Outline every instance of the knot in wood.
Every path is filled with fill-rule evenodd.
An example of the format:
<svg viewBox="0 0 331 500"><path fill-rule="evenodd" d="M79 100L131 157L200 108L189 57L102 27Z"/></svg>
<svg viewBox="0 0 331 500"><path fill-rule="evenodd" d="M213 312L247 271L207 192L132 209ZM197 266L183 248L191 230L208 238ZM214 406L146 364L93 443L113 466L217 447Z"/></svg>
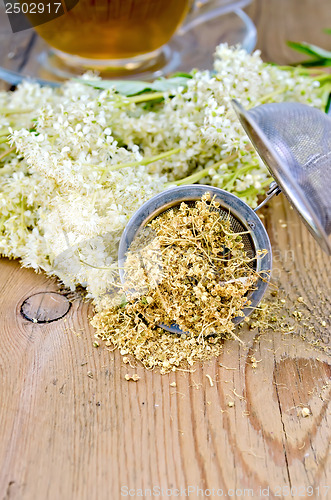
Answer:
<svg viewBox="0 0 331 500"><path fill-rule="evenodd" d="M20 312L25 319L34 323L49 323L63 318L68 312L70 310L71 304L66 297L56 292L39 292L25 299L22 304Z"/></svg>

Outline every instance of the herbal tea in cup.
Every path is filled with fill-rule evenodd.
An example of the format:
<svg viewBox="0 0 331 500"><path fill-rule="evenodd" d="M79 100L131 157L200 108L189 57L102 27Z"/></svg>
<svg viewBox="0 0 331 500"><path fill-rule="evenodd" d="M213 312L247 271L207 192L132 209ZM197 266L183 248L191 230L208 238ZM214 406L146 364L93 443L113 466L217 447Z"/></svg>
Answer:
<svg viewBox="0 0 331 500"><path fill-rule="evenodd" d="M135 61L143 61L156 54L161 47L168 42L185 17L193 0L79 0L75 6L60 16L46 23L34 27L40 36L54 49L57 55L69 64L80 64L92 67L109 66L120 67L129 64L130 60Z"/></svg>

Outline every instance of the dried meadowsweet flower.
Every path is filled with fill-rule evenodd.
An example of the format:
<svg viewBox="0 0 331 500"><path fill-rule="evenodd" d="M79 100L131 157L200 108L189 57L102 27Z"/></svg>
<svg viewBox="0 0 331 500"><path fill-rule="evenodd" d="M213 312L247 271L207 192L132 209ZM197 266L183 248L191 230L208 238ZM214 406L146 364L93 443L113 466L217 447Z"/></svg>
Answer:
<svg viewBox="0 0 331 500"><path fill-rule="evenodd" d="M305 417L303 418L310 416L311 414L310 409L306 407L304 407L303 409L302 407L301 413L302 417Z"/></svg>
<svg viewBox="0 0 331 500"><path fill-rule="evenodd" d="M179 207L165 212L152 221L139 235L130 247L125 264L125 286L127 300L124 304L115 297L106 297L92 321L99 335L105 340L109 340L125 354L129 353L142 362L146 368L161 367L161 374L175 370L183 365L190 366L199 359L207 359L220 353L224 338L238 338L234 331L233 318L243 315L243 307L249 305L248 294L253 288L259 276L250 265L252 259L244 252L241 234L233 232L228 219L223 220L220 216L214 201L209 199L209 195L205 195L192 205L181 203ZM158 324L177 324L185 334L179 335L164 332Z"/></svg>
<svg viewBox="0 0 331 500"><path fill-rule="evenodd" d="M242 308L250 304L246 294L254 287L259 275L249 266L253 259L245 253L241 235L233 232L229 219L224 220L220 217L213 200L209 201L209 195L204 195L201 200L196 202L193 207L183 202L178 208L167 211L153 220L147 228L152 230L152 234L148 233L147 241L140 250L136 250L135 244L128 254L125 266L126 288L130 302L127 309L132 309L150 322L167 324L176 323L182 331L205 336L216 333L231 334L234 329L233 319L238 316L243 316Z"/></svg>
<svg viewBox="0 0 331 500"><path fill-rule="evenodd" d="M127 374L125 374L125 380L130 381L138 382L137 381L141 378L137 375L139 374L134 373L136 374L131 375Z"/></svg>

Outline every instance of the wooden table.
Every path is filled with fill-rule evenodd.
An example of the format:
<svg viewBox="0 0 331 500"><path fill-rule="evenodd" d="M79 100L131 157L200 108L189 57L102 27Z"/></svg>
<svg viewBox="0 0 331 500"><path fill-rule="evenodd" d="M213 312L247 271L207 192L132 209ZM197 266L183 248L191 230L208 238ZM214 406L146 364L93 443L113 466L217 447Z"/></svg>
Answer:
<svg viewBox="0 0 331 500"><path fill-rule="evenodd" d="M331 498L330 457L330 360L325 353L312 347L300 334L320 338L321 346L328 347L331 321L330 313L331 269L330 260L318 247L284 197L280 196L272 202L264 214L275 256L274 275L294 309L297 297L301 296L312 328L300 329L293 335L285 335L273 330L245 330L242 337L245 345L230 341L225 344L223 354L219 359L196 365L194 373L179 372L162 376L157 372L148 372L139 366L134 370L142 377L137 383L125 381L124 375L129 371L118 352L92 346L94 332L89 323L90 305L75 301L66 315L67 300L58 295L57 283L20 266L18 262L1 259L0 264L0 381L0 498L4 500L86 499L115 500L130 492L129 498L139 498L139 489L164 488L158 498L175 498L177 492L192 498L203 498L201 490L209 489L203 497L220 498L221 494L236 498L291 498L305 498ZM246 10L258 27L258 45L265 60L286 64L299 58L285 46L285 39L304 40L331 48L331 37L322 33L322 28L331 28L331 12L329 0L257 0ZM32 323L21 315L22 304L28 299L24 310L28 314L38 309L39 318L52 314L64 317L50 323ZM29 60L31 47L24 46L13 58L13 65L20 66ZM2 36L1 57L5 58L12 48ZM304 419L301 411L309 407L310 415ZM253 355L259 362L254 369L251 360ZM212 387L206 375L210 375L214 383ZM176 388L169 385L176 381Z"/></svg>

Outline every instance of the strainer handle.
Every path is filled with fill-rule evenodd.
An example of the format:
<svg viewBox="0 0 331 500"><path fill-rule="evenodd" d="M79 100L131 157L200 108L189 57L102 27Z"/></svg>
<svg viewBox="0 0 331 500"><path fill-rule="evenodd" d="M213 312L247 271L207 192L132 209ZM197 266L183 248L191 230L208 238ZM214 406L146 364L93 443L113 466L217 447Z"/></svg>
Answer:
<svg viewBox="0 0 331 500"><path fill-rule="evenodd" d="M256 212L261 208L267 203L269 202L269 200L275 196L277 196L282 192L281 190L275 181L272 181L270 185L267 193L267 197L254 209L254 212Z"/></svg>

